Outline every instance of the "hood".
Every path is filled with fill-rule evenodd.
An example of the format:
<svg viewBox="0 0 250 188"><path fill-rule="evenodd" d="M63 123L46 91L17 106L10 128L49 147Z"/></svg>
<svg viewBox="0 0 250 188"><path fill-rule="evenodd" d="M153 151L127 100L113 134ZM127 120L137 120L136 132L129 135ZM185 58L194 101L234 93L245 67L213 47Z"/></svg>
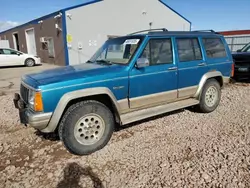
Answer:
<svg viewBox="0 0 250 188"><path fill-rule="evenodd" d="M67 66L43 71L38 73L26 75L28 77L36 82L40 85L44 85L61 82L78 79L96 76L107 75L107 74L120 72L120 70L125 68L125 66L112 64L114 65L102 65L90 63L86 63L82 64L73 66Z"/></svg>

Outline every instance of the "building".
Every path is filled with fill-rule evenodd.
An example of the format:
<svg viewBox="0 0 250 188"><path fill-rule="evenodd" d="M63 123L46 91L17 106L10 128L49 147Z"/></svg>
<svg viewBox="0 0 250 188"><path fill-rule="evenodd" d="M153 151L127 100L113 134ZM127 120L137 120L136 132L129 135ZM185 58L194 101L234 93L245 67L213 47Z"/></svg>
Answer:
<svg viewBox="0 0 250 188"><path fill-rule="evenodd" d="M86 62L93 54L108 38L127 34L135 31L153 28L166 28L169 30L176 30L187 31L191 30L191 22L174 10L161 0L94 0L75 6L63 9L8 30L0 33L0 40L8 40L11 47L21 51L33 54L40 56L43 62L61 65L72 65Z"/></svg>
<svg viewBox="0 0 250 188"><path fill-rule="evenodd" d="M218 32L224 36L228 44L231 51L234 52L238 50L243 48L246 44L250 43L250 30L235 30L231 31L226 31Z"/></svg>

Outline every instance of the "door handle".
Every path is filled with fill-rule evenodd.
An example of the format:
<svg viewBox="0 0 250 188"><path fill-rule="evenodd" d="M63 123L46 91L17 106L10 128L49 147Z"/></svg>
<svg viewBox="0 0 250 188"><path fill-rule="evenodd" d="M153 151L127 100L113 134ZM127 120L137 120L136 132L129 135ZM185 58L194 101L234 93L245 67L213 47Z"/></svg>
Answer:
<svg viewBox="0 0 250 188"><path fill-rule="evenodd" d="M177 70L177 67L171 67L169 68L167 69L169 70Z"/></svg>
<svg viewBox="0 0 250 188"><path fill-rule="evenodd" d="M197 65L199 66L206 66L206 63L201 63L199 64Z"/></svg>

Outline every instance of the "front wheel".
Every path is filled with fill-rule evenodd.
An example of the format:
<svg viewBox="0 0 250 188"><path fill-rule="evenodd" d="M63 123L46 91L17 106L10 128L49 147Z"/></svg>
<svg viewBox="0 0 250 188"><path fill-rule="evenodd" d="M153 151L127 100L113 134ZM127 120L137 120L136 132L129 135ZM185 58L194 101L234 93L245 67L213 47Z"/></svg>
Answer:
<svg viewBox="0 0 250 188"><path fill-rule="evenodd" d="M25 64L27 67L31 67L35 65L35 63L34 59L29 58L25 60Z"/></svg>
<svg viewBox="0 0 250 188"><path fill-rule="evenodd" d="M103 148L109 141L111 137L114 130L114 118L112 112L103 104L99 102L89 100L91 101L85 101L74 104L70 106L63 117L58 129L60 138L69 152L76 155L87 155L92 153Z"/></svg>
<svg viewBox="0 0 250 188"><path fill-rule="evenodd" d="M219 104L220 103L221 95L221 89L220 85L216 79L209 79L205 84L202 91L200 98L200 103L197 107L197 110L200 112L205 113L209 113L215 110Z"/></svg>

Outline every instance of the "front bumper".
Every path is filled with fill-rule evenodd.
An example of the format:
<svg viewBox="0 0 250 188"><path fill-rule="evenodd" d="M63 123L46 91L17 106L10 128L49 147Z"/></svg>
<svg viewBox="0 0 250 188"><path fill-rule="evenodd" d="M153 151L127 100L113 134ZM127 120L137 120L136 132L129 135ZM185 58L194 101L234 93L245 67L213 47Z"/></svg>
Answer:
<svg viewBox="0 0 250 188"><path fill-rule="evenodd" d="M41 58L36 58L35 62L37 66L38 65L39 65L43 64L41 62Z"/></svg>
<svg viewBox="0 0 250 188"><path fill-rule="evenodd" d="M18 93L15 93L13 101L14 101L15 109L16 107L19 111L19 114L20 122L25 125L29 125L36 129L41 130L47 127L52 115L52 113L37 113L32 111L31 109L27 108L25 104Z"/></svg>

